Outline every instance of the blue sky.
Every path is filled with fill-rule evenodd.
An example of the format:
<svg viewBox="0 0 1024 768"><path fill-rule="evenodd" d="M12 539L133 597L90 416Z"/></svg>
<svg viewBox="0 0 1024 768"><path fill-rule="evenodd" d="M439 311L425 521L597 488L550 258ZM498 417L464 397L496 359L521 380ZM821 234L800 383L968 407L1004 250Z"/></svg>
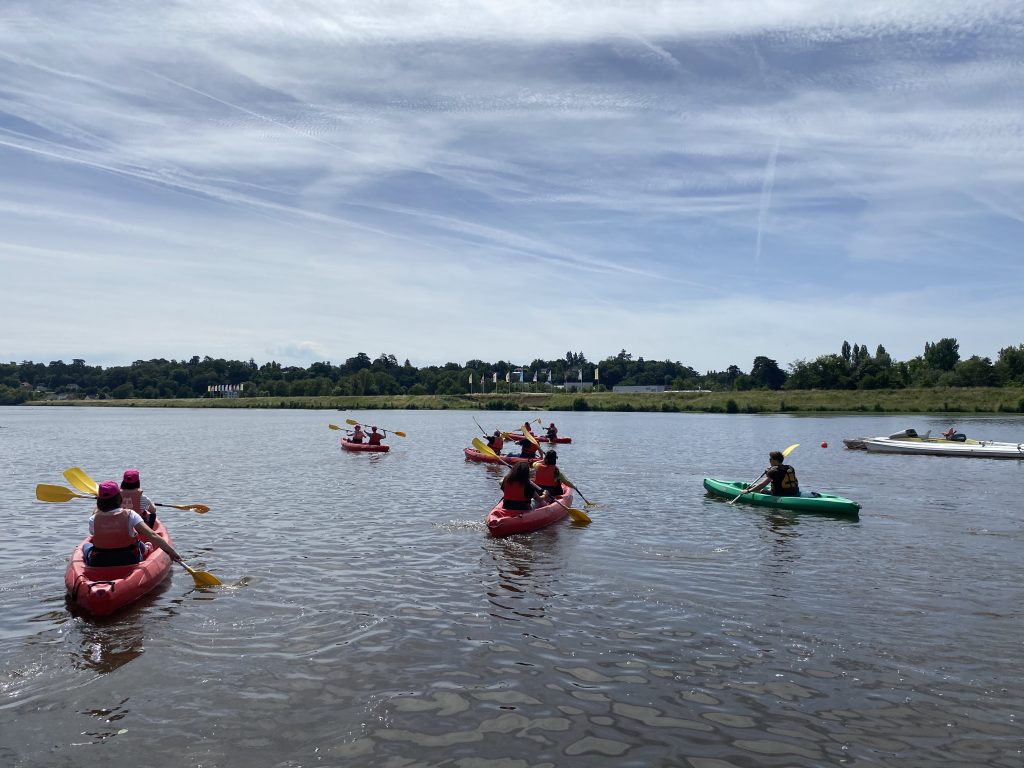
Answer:
<svg viewBox="0 0 1024 768"><path fill-rule="evenodd" d="M700 371L750 365L762 353L782 364L839 350L842 340L885 348L899 360L919 355L926 341L955 336L965 358L1021 342L1024 222L1024 5L1006 0L699 2L302 2L67 2L7 0L0 24L0 361L84 359L100 366L197 355L299 364L386 352L419 365L477 359L525 362L581 350L593 361L626 349L637 357L678 360Z"/></svg>

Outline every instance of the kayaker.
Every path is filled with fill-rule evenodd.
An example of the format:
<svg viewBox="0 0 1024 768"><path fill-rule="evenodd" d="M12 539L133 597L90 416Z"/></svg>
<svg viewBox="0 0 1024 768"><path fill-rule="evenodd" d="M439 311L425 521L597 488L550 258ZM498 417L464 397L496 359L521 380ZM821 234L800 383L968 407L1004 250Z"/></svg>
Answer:
<svg viewBox="0 0 1024 768"><path fill-rule="evenodd" d="M564 491L563 484L570 487L574 487L560 471L557 466L557 454L555 450L548 450L545 454L542 463L537 467L534 477L534 481L539 487L548 492L553 496L560 496Z"/></svg>
<svg viewBox="0 0 1024 768"><path fill-rule="evenodd" d="M365 436L365 434L361 426L362 425L356 425L354 429L349 434L348 442L358 443L362 443Z"/></svg>
<svg viewBox="0 0 1024 768"><path fill-rule="evenodd" d="M111 479L98 484L96 510L89 522L91 541L84 545L83 552L87 565L97 567L128 565L140 562L145 555L144 544L136 536L141 536L164 551L175 561L181 561L180 556L168 542L147 525L138 512L125 507L119 484Z"/></svg>
<svg viewBox="0 0 1024 768"><path fill-rule="evenodd" d="M139 514L151 529L156 525L156 507L150 499L143 494L140 485L140 472L136 469L132 468L125 470L120 487L124 506L133 510Z"/></svg>
<svg viewBox="0 0 1024 768"><path fill-rule="evenodd" d="M553 442L557 438L558 430L553 422L549 424L549 425L546 431L546 435L549 440Z"/></svg>
<svg viewBox="0 0 1024 768"><path fill-rule="evenodd" d="M525 435L527 434L534 435L529 421L525 421L521 432Z"/></svg>
<svg viewBox="0 0 1024 768"><path fill-rule="evenodd" d="M496 429L493 434L487 438L487 445L496 453L500 453L504 445L504 440L501 431Z"/></svg>
<svg viewBox="0 0 1024 768"><path fill-rule="evenodd" d="M535 443L527 439L523 439L518 442L520 449L518 457L527 458L536 458L538 453L538 448Z"/></svg>
<svg viewBox="0 0 1024 768"><path fill-rule="evenodd" d="M369 445L381 445L383 439L386 435L386 431L382 429L379 433L377 426L371 426L371 431L367 437L367 441Z"/></svg>
<svg viewBox="0 0 1024 768"><path fill-rule="evenodd" d="M530 464L526 462L520 462L513 465L500 482L503 493L502 507L509 510L528 510L532 508L532 500L536 497L545 495L544 491L530 479Z"/></svg>
<svg viewBox="0 0 1024 768"><path fill-rule="evenodd" d="M757 492L771 484L771 494L778 496L800 496L800 490L794 468L784 463L785 458L781 451L772 451L769 455L770 465L765 471L760 479L743 491L740 495L752 492Z"/></svg>

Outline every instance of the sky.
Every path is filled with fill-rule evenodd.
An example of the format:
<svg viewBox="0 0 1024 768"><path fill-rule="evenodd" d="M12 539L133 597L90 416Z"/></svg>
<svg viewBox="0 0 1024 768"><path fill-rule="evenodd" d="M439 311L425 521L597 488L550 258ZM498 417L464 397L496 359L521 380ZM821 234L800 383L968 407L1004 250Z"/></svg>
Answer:
<svg viewBox="0 0 1024 768"><path fill-rule="evenodd" d="M772 0L459 1L403 2L208 0L67 3L62 0L6 0L0 13L0 360L121 365L142 359L202 356L297 365L390 353L417 366L478 359L522 364L581 351L593 362L625 350L638 358L679 361L703 373L769 356L782 366L839 351L843 341L883 347L898 361L922 354L926 342L954 337L963 356L997 357L1000 348L1024 344L1024 5L1018 0Z"/></svg>

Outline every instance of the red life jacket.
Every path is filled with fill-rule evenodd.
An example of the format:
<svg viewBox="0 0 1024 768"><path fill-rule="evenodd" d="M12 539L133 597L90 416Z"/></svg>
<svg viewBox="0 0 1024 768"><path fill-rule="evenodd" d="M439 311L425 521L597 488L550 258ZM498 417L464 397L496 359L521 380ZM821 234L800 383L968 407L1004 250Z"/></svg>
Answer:
<svg viewBox="0 0 1024 768"><path fill-rule="evenodd" d="M517 501L524 502L529 500L526 494L526 490L524 485L516 482L506 481L503 485L503 499L507 501Z"/></svg>
<svg viewBox="0 0 1024 768"><path fill-rule="evenodd" d="M553 487L559 484L558 477L558 469L556 465L552 464L541 464L536 468L535 480L536 484L542 487Z"/></svg>
<svg viewBox="0 0 1024 768"><path fill-rule="evenodd" d="M383 438L383 434L379 432L371 432L368 436L368 444L373 445L380 445Z"/></svg>
<svg viewBox="0 0 1024 768"><path fill-rule="evenodd" d="M129 510L123 508L113 512L97 512L93 519L93 527L92 544L99 549L119 549L129 547L137 543L137 538L133 531L129 531Z"/></svg>
<svg viewBox="0 0 1024 768"><path fill-rule="evenodd" d="M123 489L121 491L123 508L129 509L133 510L141 515L143 511L141 507L141 501L142 493L141 489L133 489L129 490Z"/></svg>

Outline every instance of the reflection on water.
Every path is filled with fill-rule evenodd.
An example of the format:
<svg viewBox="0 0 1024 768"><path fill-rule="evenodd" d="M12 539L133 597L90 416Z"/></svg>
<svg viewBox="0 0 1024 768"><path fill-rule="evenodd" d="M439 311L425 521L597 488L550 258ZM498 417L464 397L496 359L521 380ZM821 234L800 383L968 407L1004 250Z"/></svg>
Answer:
<svg viewBox="0 0 1024 768"><path fill-rule="evenodd" d="M1024 462L969 464L811 448L850 435L898 432L906 418L705 416L681 414L565 414L556 421L575 441L559 449L560 465L598 501L590 527L563 522L531 535L491 540L484 523L504 468L465 462L461 450L477 432L470 415L454 412L393 412L385 421L409 432L388 454L342 454L321 413L28 408L5 410L0 498L24 500L0 510L6 557L0 564L4 622L0 627L0 733L19 739L0 738L0 764L23 768L51 765L99 766L129 760L155 766L443 766L505 768L547 765L715 767L873 765L1020 768L1024 680L1011 663L1019 654L1023 523L1014 489L1024 477ZM205 516L167 510L165 521L186 561L232 585L201 592L180 569L157 593L104 621L73 616L63 602L63 562L80 537L85 518L48 513L24 522L33 502L23 478L49 478L75 463L112 476L126 465L145 466L155 496L200 499L213 509ZM797 442L804 446L792 457L807 484L862 503L860 520L728 505L704 496L702 476L747 477L761 468L765 450ZM981 419L969 432L1009 440L1022 421ZM94 438L111 430L140 438L130 449ZM488 413L497 426L521 425L522 413Z"/></svg>

